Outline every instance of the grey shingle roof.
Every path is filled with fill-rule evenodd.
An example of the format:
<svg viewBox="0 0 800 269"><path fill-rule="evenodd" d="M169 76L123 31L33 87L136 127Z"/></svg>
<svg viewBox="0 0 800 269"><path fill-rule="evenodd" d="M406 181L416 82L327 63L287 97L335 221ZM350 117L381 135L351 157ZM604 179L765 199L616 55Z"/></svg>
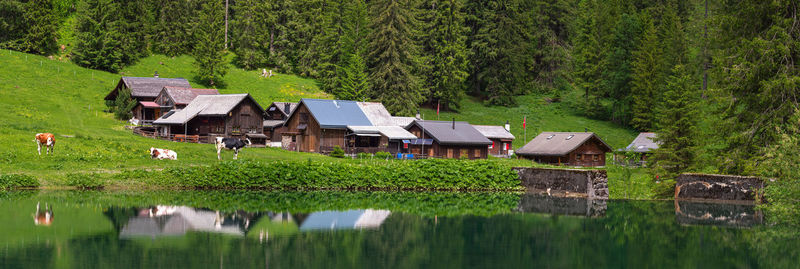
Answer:
<svg viewBox="0 0 800 269"><path fill-rule="evenodd" d="M391 114L388 111L381 103L375 102L359 102L357 103L373 126L385 126L396 125Z"/></svg>
<svg viewBox="0 0 800 269"><path fill-rule="evenodd" d="M121 79L125 86L131 89L131 95L134 97L157 97L161 90L166 86L174 86L178 87L191 88L191 86L187 80L183 78L166 78L144 77L122 77Z"/></svg>
<svg viewBox="0 0 800 269"><path fill-rule="evenodd" d="M393 126L394 125L404 127L404 128L411 124L415 120L417 120L413 117L404 117L394 116L396 117L392 117Z"/></svg>
<svg viewBox="0 0 800 269"><path fill-rule="evenodd" d="M483 135L469 123L456 121L455 124L455 128L453 128L453 121L429 121L415 120L407 129L414 125L418 125L424 129L427 137L424 138L434 138L439 144L474 145L488 145L493 143Z"/></svg>
<svg viewBox="0 0 800 269"><path fill-rule="evenodd" d="M606 149L607 151L611 151L611 147L606 144L603 140L593 133L589 132L543 132L529 142L524 146L516 151L516 154L521 155L533 155L556 156L562 156L568 154L593 137L596 137Z"/></svg>
<svg viewBox="0 0 800 269"><path fill-rule="evenodd" d="M189 103L193 100L199 95L219 95L220 93L215 89L200 89L179 87L169 86L165 86L162 91L166 93L176 104L182 104L184 105Z"/></svg>
<svg viewBox="0 0 800 269"><path fill-rule="evenodd" d="M175 124L184 124L196 116L224 116L240 103L247 98L252 98L247 94L227 94L223 95L199 95L183 109L166 118L162 117L154 121L154 124L174 125Z"/></svg>
<svg viewBox="0 0 800 269"><path fill-rule="evenodd" d="M286 102L273 102L270 106L275 106L280 112L286 116L290 115L298 105L298 103ZM287 103L289 105L289 109L287 112L286 107Z"/></svg>
<svg viewBox="0 0 800 269"><path fill-rule="evenodd" d="M264 127L267 128L273 128L281 126L286 122L283 120L264 120L263 123Z"/></svg>
<svg viewBox="0 0 800 269"><path fill-rule="evenodd" d="M373 124L370 121L359 106L357 102L353 101L335 100L309 99L301 99L301 103L305 105L320 125L321 128L344 129L349 125L356 126L368 126Z"/></svg>
<svg viewBox="0 0 800 269"><path fill-rule="evenodd" d="M509 139L511 140L515 139L514 135L505 129L505 127L501 126L477 125L473 125L473 127L486 137L492 139Z"/></svg>
<svg viewBox="0 0 800 269"><path fill-rule="evenodd" d="M648 152L655 149L659 148L659 144L652 140L656 137L656 133L648 132L641 132L625 149L625 151L631 151L641 153Z"/></svg>

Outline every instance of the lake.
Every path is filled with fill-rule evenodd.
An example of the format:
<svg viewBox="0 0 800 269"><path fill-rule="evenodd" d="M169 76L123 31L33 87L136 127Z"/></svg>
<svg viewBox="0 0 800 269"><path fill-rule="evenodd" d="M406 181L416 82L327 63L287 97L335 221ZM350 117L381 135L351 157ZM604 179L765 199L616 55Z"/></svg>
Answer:
<svg viewBox="0 0 800 269"><path fill-rule="evenodd" d="M0 268L405 268L796 268L800 259L800 237L793 230L763 225L765 217L751 205L656 201L592 200L511 193L324 192L216 191L43 191L0 192Z"/></svg>

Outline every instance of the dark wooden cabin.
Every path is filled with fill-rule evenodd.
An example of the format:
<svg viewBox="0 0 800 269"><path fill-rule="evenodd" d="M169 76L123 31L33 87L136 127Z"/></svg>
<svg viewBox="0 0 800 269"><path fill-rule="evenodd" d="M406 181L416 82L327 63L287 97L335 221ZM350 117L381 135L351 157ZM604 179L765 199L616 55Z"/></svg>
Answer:
<svg viewBox="0 0 800 269"><path fill-rule="evenodd" d="M187 80L182 78L137 77L122 77L115 88L104 98L107 102L113 102L117 97L119 91L124 88L129 89L131 93L131 97L138 103L132 110L133 119L137 120L140 125L146 125L152 123L152 121L158 118L162 108L154 101L165 86L171 86L188 88L192 87Z"/></svg>
<svg viewBox="0 0 800 269"><path fill-rule="evenodd" d="M348 131L346 126L368 126L372 124L355 101L310 99L302 99L290 115L285 124L286 129L282 131L282 145L284 149L305 152L330 153L334 147L338 146L344 149L346 145L345 138Z"/></svg>
<svg viewBox="0 0 800 269"><path fill-rule="evenodd" d="M225 94L223 95L199 95L182 110L172 110L158 119L154 123L158 128L158 135L178 140L184 139L192 141L196 139L200 142L211 143L215 137L227 137L250 138L254 144L264 144L267 138L263 133L263 123L265 112L261 106L248 94Z"/></svg>
<svg viewBox="0 0 800 269"><path fill-rule="evenodd" d="M283 131L287 129L284 125L289 116L298 105L298 103L284 102L273 102L266 110L266 117L264 121L264 134L268 137L271 142L281 142Z"/></svg>
<svg viewBox="0 0 800 269"><path fill-rule="evenodd" d="M612 151L611 147L601 139L595 133L577 132L573 133L567 132L543 132L536 137L523 147L516 151L516 155L528 159L541 163L549 164L575 166L590 167L605 166L607 153Z"/></svg>
<svg viewBox="0 0 800 269"><path fill-rule="evenodd" d="M154 101L159 107L155 114L159 117L174 109L182 109L184 108L199 95L219 95L220 93L215 89L201 89L165 86Z"/></svg>
<svg viewBox="0 0 800 269"><path fill-rule="evenodd" d="M488 146L493 143L480 133L480 132L467 122L449 121L432 121L414 120L406 129L411 133L419 138L409 145L412 154L419 155L423 157L446 158L486 159L488 155Z"/></svg>
<svg viewBox="0 0 800 269"><path fill-rule="evenodd" d="M514 135L509 132L510 127L508 123L506 126L473 125L478 131L492 142L492 144L488 146L488 154L497 157L509 157L513 152L513 140L515 139Z"/></svg>

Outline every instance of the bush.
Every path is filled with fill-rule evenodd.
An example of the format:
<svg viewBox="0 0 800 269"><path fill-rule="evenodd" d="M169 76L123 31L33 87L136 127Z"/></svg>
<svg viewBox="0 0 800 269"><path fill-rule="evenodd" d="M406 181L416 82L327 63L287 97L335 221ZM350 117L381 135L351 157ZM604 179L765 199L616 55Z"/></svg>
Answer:
<svg viewBox="0 0 800 269"><path fill-rule="evenodd" d="M344 151L341 147L337 145L330 154L331 157L339 158L343 158L345 157L345 153Z"/></svg>
<svg viewBox="0 0 800 269"><path fill-rule="evenodd" d="M0 189L28 188L33 188L41 186L38 181L35 177L29 175L21 174L10 174L8 175L0 175Z"/></svg>
<svg viewBox="0 0 800 269"><path fill-rule="evenodd" d="M380 151L382 152L378 152L374 155L376 159L388 159L392 157L392 154L388 152Z"/></svg>
<svg viewBox="0 0 800 269"><path fill-rule="evenodd" d="M65 184L68 186L76 187L79 189L100 189L104 188L105 183L105 179L97 174L91 174L73 173L66 176Z"/></svg>

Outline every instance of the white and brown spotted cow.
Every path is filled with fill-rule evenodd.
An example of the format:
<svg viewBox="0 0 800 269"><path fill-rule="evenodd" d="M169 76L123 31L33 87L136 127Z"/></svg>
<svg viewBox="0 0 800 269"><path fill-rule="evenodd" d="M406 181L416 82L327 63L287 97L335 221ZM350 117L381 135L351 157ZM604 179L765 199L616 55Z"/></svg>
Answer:
<svg viewBox="0 0 800 269"><path fill-rule="evenodd" d="M53 215L52 208L46 204L43 210L40 209L40 205L37 201L36 211L34 215L34 224L38 226L40 225L49 226L52 224L53 219Z"/></svg>
<svg viewBox="0 0 800 269"><path fill-rule="evenodd" d="M250 140L246 138L243 140L236 138L230 138L216 137L215 144L217 150L218 160L221 160L221 153L222 149L233 150L234 152L234 160L238 159L238 154L241 149L247 146L252 144Z"/></svg>
<svg viewBox="0 0 800 269"><path fill-rule="evenodd" d="M55 139L53 134L49 133L39 133L35 135L35 140L34 140L37 144L37 150L40 156L41 154L41 147L44 145L46 148L46 154L48 154L52 151L54 154L54 149Z"/></svg>
<svg viewBox="0 0 800 269"><path fill-rule="evenodd" d="M167 149L162 149L151 147L150 150L150 154L152 159L157 159L161 160L164 159L177 160L177 153L174 151Z"/></svg>

